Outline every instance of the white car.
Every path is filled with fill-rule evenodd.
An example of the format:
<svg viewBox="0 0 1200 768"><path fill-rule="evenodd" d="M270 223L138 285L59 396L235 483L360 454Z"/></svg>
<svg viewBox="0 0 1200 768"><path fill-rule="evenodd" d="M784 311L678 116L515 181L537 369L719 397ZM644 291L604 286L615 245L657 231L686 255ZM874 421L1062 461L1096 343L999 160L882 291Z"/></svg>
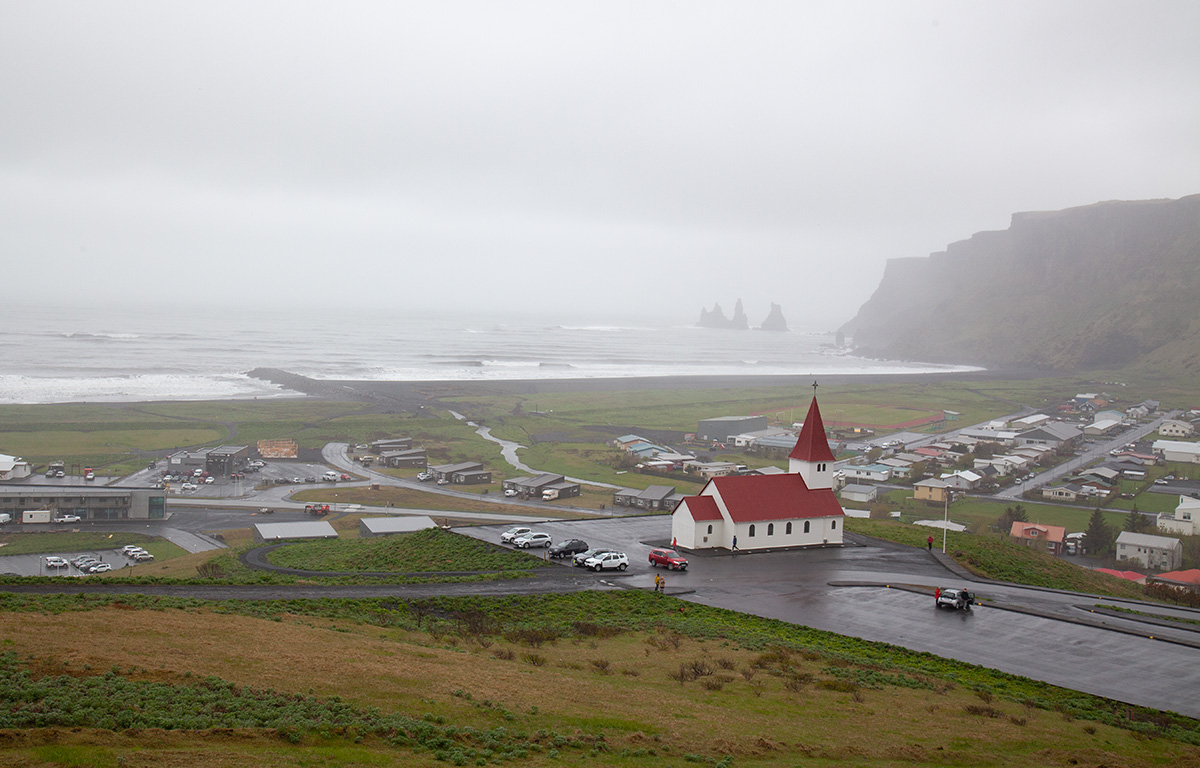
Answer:
<svg viewBox="0 0 1200 768"><path fill-rule="evenodd" d="M197 490L198 486L189 482L185 482L180 485L180 489L183 491L192 491Z"/></svg>
<svg viewBox="0 0 1200 768"><path fill-rule="evenodd" d="M504 490L504 497L516 497L518 494L518 490L512 488Z"/></svg>
<svg viewBox="0 0 1200 768"><path fill-rule="evenodd" d="M123 554L128 555L133 552L140 551L144 551L144 548L138 545L130 544L122 547L119 551Z"/></svg>
<svg viewBox="0 0 1200 768"><path fill-rule="evenodd" d="M623 572L628 566L628 558L624 553L616 552L609 552L589 558L584 562L584 566L595 571L599 571L607 569L615 569Z"/></svg>
<svg viewBox="0 0 1200 768"><path fill-rule="evenodd" d="M72 523L80 521L80 516L71 514L64 514L53 518L53 523Z"/></svg>
<svg viewBox="0 0 1200 768"><path fill-rule="evenodd" d="M45 565L49 568L65 568L68 564L67 560L58 556L49 556L45 558Z"/></svg>
<svg viewBox="0 0 1200 768"><path fill-rule="evenodd" d="M83 569L88 573L99 573L111 571L112 567L109 563L103 562L99 562Z"/></svg>
<svg viewBox="0 0 1200 768"><path fill-rule="evenodd" d="M140 552L135 552L129 555L129 558L137 562L151 562L154 560L154 556L148 552L144 551L138 551Z"/></svg>
<svg viewBox="0 0 1200 768"><path fill-rule="evenodd" d="M532 532L516 537L512 543L519 548L550 547L552 543L550 534L542 532Z"/></svg>
<svg viewBox="0 0 1200 768"><path fill-rule="evenodd" d="M514 527L502 533L500 539L502 543L512 543L518 537L532 532L532 529L528 527Z"/></svg>
<svg viewBox="0 0 1200 768"><path fill-rule="evenodd" d="M211 484L215 482L215 478L216 477L210 476L206 478L204 478L204 483L207 484Z"/></svg>

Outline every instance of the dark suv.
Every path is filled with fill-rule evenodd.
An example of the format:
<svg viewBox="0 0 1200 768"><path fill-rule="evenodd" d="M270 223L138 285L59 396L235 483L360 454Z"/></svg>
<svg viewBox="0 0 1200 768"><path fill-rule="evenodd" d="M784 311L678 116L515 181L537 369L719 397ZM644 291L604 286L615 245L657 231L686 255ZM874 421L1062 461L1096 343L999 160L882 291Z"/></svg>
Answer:
<svg viewBox="0 0 1200 768"><path fill-rule="evenodd" d="M560 558L569 557L587 550L589 545L584 541L577 539L570 539L553 546L547 551L550 558Z"/></svg>

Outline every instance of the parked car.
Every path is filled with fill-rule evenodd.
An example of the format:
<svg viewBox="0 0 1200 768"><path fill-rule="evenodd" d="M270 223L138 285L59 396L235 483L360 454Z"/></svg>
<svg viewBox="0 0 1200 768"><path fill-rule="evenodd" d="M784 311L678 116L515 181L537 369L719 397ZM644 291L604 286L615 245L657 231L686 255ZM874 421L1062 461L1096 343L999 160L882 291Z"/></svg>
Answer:
<svg viewBox="0 0 1200 768"><path fill-rule="evenodd" d="M91 481L95 479L95 475L94 471L88 471L84 476L85 481Z"/></svg>
<svg viewBox="0 0 1200 768"><path fill-rule="evenodd" d="M649 564L653 567L665 567L671 570L685 570L688 565L688 560L675 551L670 549L652 549L649 554Z"/></svg>
<svg viewBox="0 0 1200 768"><path fill-rule="evenodd" d="M142 547L138 545L130 544L131 545L126 545L119 550L123 555L128 555L134 552L145 551Z"/></svg>
<svg viewBox="0 0 1200 768"><path fill-rule="evenodd" d="M528 527L514 527L502 533L500 539L502 543L512 543L515 538L532 532L532 529Z"/></svg>
<svg viewBox="0 0 1200 768"><path fill-rule="evenodd" d="M148 552L143 551L133 553L129 557L133 560L139 562L150 562L154 561L154 556Z"/></svg>
<svg viewBox="0 0 1200 768"><path fill-rule="evenodd" d="M86 556L82 556L72 560L71 562L78 570L85 570L92 565L100 562L97 558Z"/></svg>
<svg viewBox="0 0 1200 768"><path fill-rule="evenodd" d="M558 559L572 556L585 551L589 548L585 541L578 539L570 539L561 542L549 549L548 553L549 557Z"/></svg>
<svg viewBox="0 0 1200 768"><path fill-rule="evenodd" d="M948 608L952 610L964 610L969 609L974 600L973 596L965 589L949 588L941 588L940 595L935 599L935 608Z"/></svg>
<svg viewBox="0 0 1200 768"><path fill-rule="evenodd" d="M514 545L519 548L548 547L552 546L552 540L550 534L543 532L532 532L516 537L513 541Z"/></svg>
<svg viewBox="0 0 1200 768"><path fill-rule="evenodd" d="M49 568L64 568L68 566L67 560L58 556L47 556L45 559L45 565Z"/></svg>
<svg viewBox="0 0 1200 768"><path fill-rule="evenodd" d="M55 475L53 475L57 478L64 478L65 476L65 471L63 470L56 470Z"/></svg>
<svg viewBox="0 0 1200 768"><path fill-rule="evenodd" d="M193 491L198 489L198 486L189 482L185 482L180 485L180 489L184 491Z"/></svg>
<svg viewBox="0 0 1200 768"><path fill-rule="evenodd" d="M431 480L434 478L434 474L424 471L417 474L416 477L417 480L423 482Z"/></svg>
<svg viewBox="0 0 1200 768"><path fill-rule="evenodd" d="M606 553L592 557L585 561L584 566L595 571L599 571L609 569L615 569L623 572L628 566L628 558L624 553L616 552L608 552Z"/></svg>
<svg viewBox="0 0 1200 768"><path fill-rule="evenodd" d="M593 548L574 555L571 563L575 566L583 566L588 559L614 551L601 548Z"/></svg>
<svg viewBox="0 0 1200 768"><path fill-rule="evenodd" d="M437 480L437 485L447 485L451 482L446 478L441 478Z"/></svg>
<svg viewBox="0 0 1200 768"><path fill-rule="evenodd" d="M72 514L62 514L53 518L53 523L74 523L80 521L80 516Z"/></svg>
<svg viewBox="0 0 1200 768"><path fill-rule="evenodd" d="M84 569L88 573L99 573L111 571L113 567L108 563L102 562L98 562Z"/></svg>
<svg viewBox="0 0 1200 768"><path fill-rule="evenodd" d="M292 477L291 482L295 484L300 484L304 483L304 479L299 477Z"/></svg>
<svg viewBox="0 0 1200 768"><path fill-rule="evenodd" d="M204 478L204 483L207 484L211 484L215 482L215 478L211 476Z"/></svg>
<svg viewBox="0 0 1200 768"><path fill-rule="evenodd" d="M518 494L518 490L510 488L504 490L504 497L516 497Z"/></svg>
<svg viewBox="0 0 1200 768"><path fill-rule="evenodd" d="M347 481L352 480L352 476L348 474L344 473L340 474L340 479L343 481Z"/></svg>

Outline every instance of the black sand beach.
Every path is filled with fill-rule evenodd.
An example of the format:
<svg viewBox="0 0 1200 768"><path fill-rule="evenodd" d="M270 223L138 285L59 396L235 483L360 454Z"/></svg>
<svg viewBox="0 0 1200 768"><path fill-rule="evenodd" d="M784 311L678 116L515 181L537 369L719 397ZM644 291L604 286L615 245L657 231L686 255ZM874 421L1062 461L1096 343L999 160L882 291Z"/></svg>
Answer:
<svg viewBox="0 0 1200 768"><path fill-rule="evenodd" d="M763 387L795 387L799 390L810 390L814 376L659 376L653 377L462 381L317 380L277 369L259 368L246 374L313 397L339 400L372 401L411 412L435 404L442 398L455 397L653 390L688 390ZM949 381L958 382L1029 379L1050 375L1047 371L1021 370L909 374L821 375L815 380L821 386L872 385L919 382L928 383Z"/></svg>

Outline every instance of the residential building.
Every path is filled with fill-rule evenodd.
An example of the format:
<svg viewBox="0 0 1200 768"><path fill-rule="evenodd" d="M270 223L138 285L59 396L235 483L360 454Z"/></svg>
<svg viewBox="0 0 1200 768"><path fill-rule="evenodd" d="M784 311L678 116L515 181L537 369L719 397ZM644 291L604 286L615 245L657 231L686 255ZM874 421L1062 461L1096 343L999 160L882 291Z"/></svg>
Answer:
<svg viewBox="0 0 1200 768"><path fill-rule="evenodd" d="M32 465L21 458L4 454L0 454L0 481L6 481L23 479L32 475Z"/></svg>
<svg viewBox="0 0 1200 768"><path fill-rule="evenodd" d="M1010 536L1021 544L1045 551L1056 556L1063 552L1066 527L1014 521L1010 531Z"/></svg>
<svg viewBox="0 0 1200 768"><path fill-rule="evenodd" d="M1162 422L1158 431L1163 438L1183 438L1195 436L1196 431L1195 426L1189 422L1173 419L1169 419Z"/></svg>
<svg viewBox="0 0 1200 768"><path fill-rule="evenodd" d="M1140 563L1146 568L1166 571L1178 569L1182 561L1182 544L1179 539L1155 535L1122 531L1116 540L1116 555L1118 560L1127 560Z"/></svg>
<svg viewBox="0 0 1200 768"><path fill-rule="evenodd" d="M1161 583L1170 586L1182 588L1194 592L1200 592L1200 569L1188 569L1163 573L1150 577L1148 580L1155 583Z"/></svg>
<svg viewBox="0 0 1200 768"><path fill-rule="evenodd" d="M684 468L686 472L698 475L704 479L709 480L715 477L720 477L735 474L738 470L738 464L731 462L713 462L689 461L684 463Z"/></svg>
<svg viewBox="0 0 1200 768"><path fill-rule="evenodd" d="M867 480L877 482L885 482L892 478L892 468L886 465L880 464L872 464L863 466L846 465L843 470L844 475L850 480Z"/></svg>
<svg viewBox="0 0 1200 768"><path fill-rule="evenodd" d="M983 475L970 470L964 470L956 472L942 475L938 478L949 487L958 490L969 490L977 488L984 479Z"/></svg>
<svg viewBox="0 0 1200 768"><path fill-rule="evenodd" d="M918 500L923 500L929 502L944 503L948 501L950 495L951 489L950 485L941 479L932 478L928 478L914 484L914 498Z"/></svg>
<svg viewBox="0 0 1200 768"><path fill-rule="evenodd" d="M652 485L643 490L629 489L620 489L614 492L613 499L613 504L617 506L635 507L641 509L670 511L675 509L684 497L677 493L675 487L663 485Z"/></svg>
<svg viewBox="0 0 1200 768"><path fill-rule="evenodd" d="M1102 419L1098 418L1092 423L1084 427L1084 434L1088 436L1103 436L1111 433L1121 426L1121 420L1108 418Z"/></svg>
<svg viewBox="0 0 1200 768"><path fill-rule="evenodd" d="M431 466L428 469L438 481L445 480L454 484L478 484L491 482L491 472L483 469L483 464L479 462L463 462L452 464Z"/></svg>
<svg viewBox="0 0 1200 768"><path fill-rule="evenodd" d="M427 463L427 454L424 448L411 448L400 450L384 450L379 455L379 459L382 464L392 468L407 467L425 467Z"/></svg>
<svg viewBox="0 0 1200 768"><path fill-rule="evenodd" d="M688 549L720 548L745 550L832 545L841 545L844 513L832 489L832 464L834 460L815 396L789 459L789 472L784 474L715 477L708 482L698 495L685 497L672 515L672 535L678 547Z"/></svg>
<svg viewBox="0 0 1200 768"><path fill-rule="evenodd" d="M1165 461L1191 463L1200 463L1200 443L1166 440L1155 440L1151 449L1156 453L1160 454Z"/></svg>
<svg viewBox="0 0 1200 768"><path fill-rule="evenodd" d="M1195 535L1200 534L1200 500L1181 495L1174 513L1166 513L1158 515L1157 528L1162 532L1183 535Z"/></svg>
<svg viewBox="0 0 1200 768"><path fill-rule="evenodd" d="M854 484L843 487L840 491L839 495L842 500L860 503L867 503L874 502L878 496L878 489L874 486Z"/></svg>

